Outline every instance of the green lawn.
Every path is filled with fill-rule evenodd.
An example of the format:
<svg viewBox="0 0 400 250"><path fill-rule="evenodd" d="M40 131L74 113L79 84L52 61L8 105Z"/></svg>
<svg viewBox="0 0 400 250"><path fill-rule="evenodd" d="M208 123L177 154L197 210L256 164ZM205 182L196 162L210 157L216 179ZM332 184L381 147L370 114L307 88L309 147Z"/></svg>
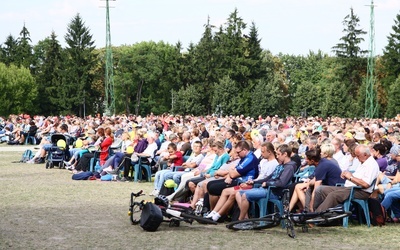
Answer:
<svg viewBox="0 0 400 250"><path fill-rule="evenodd" d="M11 163L21 157L22 152L2 152L3 144L0 148L0 188L1 192L0 213L0 249L155 249L265 249L269 248L282 249L306 249L310 248L339 249L375 249L382 248L383 241L391 248L395 248L400 239L400 225L390 224L381 228L351 225L347 229L340 227L314 227L307 233L302 233L301 228L297 228L297 239L292 239L287 236L285 230L277 228L260 231L238 232L229 231L224 224L214 225L189 224L183 223L177 228L169 228L167 224L162 224L156 233L144 232L140 227L131 225L128 216L130 192L143 189L147 195L152 189L152 183L137 183L89 181L72 181L70 171L57 169L45 169L44 165ZM152 200L151 196L144 196L144 200Z"/></svg>

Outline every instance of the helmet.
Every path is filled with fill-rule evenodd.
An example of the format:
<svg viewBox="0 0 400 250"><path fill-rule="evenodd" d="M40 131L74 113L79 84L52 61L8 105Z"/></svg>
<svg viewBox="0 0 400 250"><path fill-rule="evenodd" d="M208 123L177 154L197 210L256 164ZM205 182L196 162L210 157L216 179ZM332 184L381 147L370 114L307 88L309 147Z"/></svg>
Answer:
<svg viewBox="0 0 400 250"><path fill-rule="evenodd" d="M167 197L163 195L158 195L160 196L155 197L154 202L157 206L158 205L168 208L169 204L169 201Z"/></svg>
<svg viewBox="0 0 400 250"><path fill-rule="evenodd" d="M61 149L62 150L64 150L66 148L66 144L65 140L61 139L57 141L57 147Z"/></svg>
<svg viewBox="0 0 400 250"><path fill-rule="evenodd" d="M75 143L75 148L81 148L83 146L83 142L82 139L77 139Z"/></svg>
<svg viewBox="0 0 400 250"><path fill-rule="evenodd" d="M134 148L132 146L128 146L126 149L126 153L128 154L132 154L134 152Z"/></svg>
<svg viewBox="0 0 400 250"><path fill-rule="evenodd" d="M169 179L164 182L164 186L167 188L176 188L177 186L177 184L173 181L175 180Z"/></svg>

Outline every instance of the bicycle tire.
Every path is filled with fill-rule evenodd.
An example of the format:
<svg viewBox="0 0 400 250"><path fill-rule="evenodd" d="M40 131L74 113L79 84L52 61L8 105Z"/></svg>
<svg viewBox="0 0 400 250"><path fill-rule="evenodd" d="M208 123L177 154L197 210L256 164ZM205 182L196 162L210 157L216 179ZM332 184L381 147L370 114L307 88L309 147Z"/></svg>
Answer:
<svg viewBox="0 0 400 250"><path fill-rule="evenodd" d="M324 214L323 214L320 216L310 219L306 220L307 223L311 223L315 224L322 223L330 222L335 220L342 219L351 215L351 212L338 213L336 212L328 212Z"/></svg>
<svg viewBox="0 0 400 250"><path fill-rule="evenodd" d="M135 225L139 224L141 217L141 213L142 207L141 209L142 204L140 203L135 202L131 207L129 213L130 211L130 216L131 224L134 225ZM140 215L139 213L140 211Z"/></svg>
<svg viewBox="0 0 400 250"><path fill-rule="evenodd" d="M230 229L237 231L240 230L258 230L270 228L280 225L280 220L281 220L280 216L278 219L275 215L267 215L267 216L259 218L254 218L238 221L232 222L226 225L227 228Z"/></svg>

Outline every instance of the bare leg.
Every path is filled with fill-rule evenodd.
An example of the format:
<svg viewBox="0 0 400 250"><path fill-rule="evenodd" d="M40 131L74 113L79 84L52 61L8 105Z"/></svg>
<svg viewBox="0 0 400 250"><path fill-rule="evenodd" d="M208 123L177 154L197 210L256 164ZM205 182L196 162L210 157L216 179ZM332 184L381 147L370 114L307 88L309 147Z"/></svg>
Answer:
<svg viewBox="0 0 400 250"><path fill-rule="evenodd" d="M240 211L239 220L244 220L242 219L248 218L249 201L248 201L245 192L241 197L239 191L238 193L240 197L240 207L239 205Z"/></svg>
<svg viewBox="0 0 400 250"><path fill-rule="evenodd" d="M219 197L220 196L217 196L209 195L210 209L211 211L214 210L215 207L218 201Z"/></svg>
<svg viewBox="0 0 400 250"><path fill-rule="evenodd" d="M237 192L236 190L233 190L233 192L231 192L226 201L223 205L222 208L217 212L221 215L225 215L230 211L233 206L235 202L235 196Z"/></svg>

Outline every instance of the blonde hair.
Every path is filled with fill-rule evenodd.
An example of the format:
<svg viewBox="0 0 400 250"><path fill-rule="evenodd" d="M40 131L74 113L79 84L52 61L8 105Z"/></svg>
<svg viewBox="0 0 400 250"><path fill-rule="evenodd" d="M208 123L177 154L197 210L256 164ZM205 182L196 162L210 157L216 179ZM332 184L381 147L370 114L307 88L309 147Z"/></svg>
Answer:
<svg viewBox="0 0 400 250"><path fill-rule="evenodd" d="M329 158L331 158L335 152L335 148L333 144L331 143L326 143L322 144L320 148L321 150L321 157L323 153L324 154L327 155L324 157Z"/></svg>

